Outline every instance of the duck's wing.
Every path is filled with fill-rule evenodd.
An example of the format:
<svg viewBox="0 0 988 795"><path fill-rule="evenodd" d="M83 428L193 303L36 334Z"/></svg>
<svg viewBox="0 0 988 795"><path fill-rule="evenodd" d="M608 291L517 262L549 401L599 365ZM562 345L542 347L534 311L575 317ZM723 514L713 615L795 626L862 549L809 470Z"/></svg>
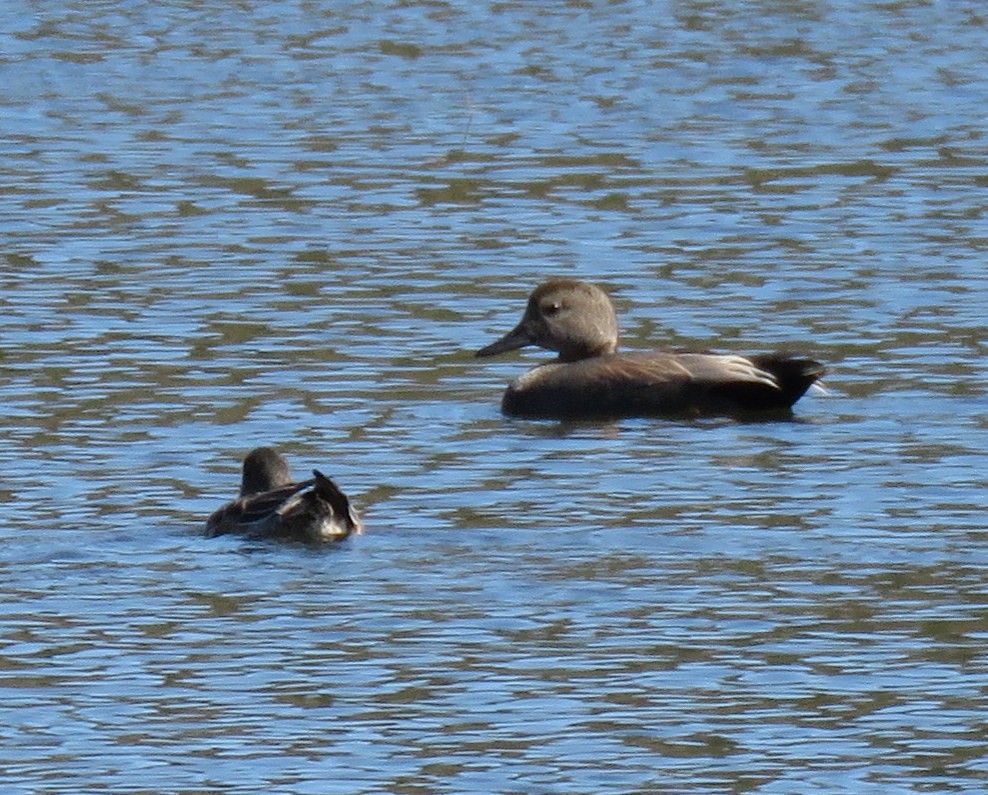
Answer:
<svg viewBox="0 0 988 795"><path fill-rule="evenodd" d="M213 536L229 533L249 532L269 520L290 500L298 493L312 486L315 481L312 479L290 484L269 491L238 498L219 509L210 516L206 525L206 535Z"/></svg>
<svg viewBox="0 0 988 795"><path fill-rule="evenodd" d="M671 373L678 369L692 381L703 384L716 385L746 383L776 390L780 388L778 381L774 373L761 367L752 360L744 356L706 353L683 353L662 355L669 363L661 369Z"/></svg>
<svg viewBox="0 0 988 795"><path fill-rule="evenodd" d="M739 355L726 355L710 353L691 353L649 352L645 353L617 354L591 358L561 366L553 363L529 372L534 375L544 372L544 378L551 381L562 379L590 384L606 384L622 388L671 388L691 382L705 385L744 382L778 389L776 377L767 369L763 369L750 359Z"/></svg>
<svg viewBox="0 0 988 795"><path fill-rule="evenodd" d="M314 480L310 479L299 483L289 484L267 492L249 496L244 499L242 518L247 523L259 521L282 509L295 495L313 486Z"/></svg>

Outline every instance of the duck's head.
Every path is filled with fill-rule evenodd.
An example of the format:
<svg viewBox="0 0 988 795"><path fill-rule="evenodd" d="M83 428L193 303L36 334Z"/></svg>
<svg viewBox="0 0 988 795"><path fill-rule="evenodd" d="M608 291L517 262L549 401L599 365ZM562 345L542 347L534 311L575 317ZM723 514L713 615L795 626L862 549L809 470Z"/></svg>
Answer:
<svg viewBox="0 0 988 795"><path fill-rule="evenodd" d="M530 345L534 345L558 352L560 361L574 361L615 352L618 341L618 324L612 303L606 293L595 285L571 279L555 279L542 284L533 291L522 319L516 327L502 338L478 351L475 356L486 357Z"/></svg>
<svg viewBox="0 0 988 795"><path fill-rule="evenodd" d="M241 497L264 492L292 483L293 479L288 463L283 456L271 447L259 447L251 451L244 459L241 492Z"/></svg>

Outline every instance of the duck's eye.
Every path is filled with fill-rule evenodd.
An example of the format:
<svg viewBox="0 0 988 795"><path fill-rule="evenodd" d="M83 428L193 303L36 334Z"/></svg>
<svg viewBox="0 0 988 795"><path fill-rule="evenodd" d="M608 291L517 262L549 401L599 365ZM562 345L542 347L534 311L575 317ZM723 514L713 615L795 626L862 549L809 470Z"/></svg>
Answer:
<svg viewBox="0 0 988 795"><path fill-rule="evenodd" d="M561 302L552 301L554 302L547 302L542 305L542 314L545 316L552 316L558 313L562 307Z"/></svg>

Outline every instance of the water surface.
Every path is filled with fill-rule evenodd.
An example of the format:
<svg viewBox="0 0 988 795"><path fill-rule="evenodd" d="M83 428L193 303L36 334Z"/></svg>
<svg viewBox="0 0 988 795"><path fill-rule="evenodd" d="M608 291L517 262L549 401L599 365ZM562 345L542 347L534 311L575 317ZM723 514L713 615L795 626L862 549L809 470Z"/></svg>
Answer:
<svg viewBox="0 0 988 795"><path fill-rule="evenodd" d="M0 770L11 792L337 793L984 792L987 777L986 706L986 277L985 17L979 3L471 3L33 3L0 7L0 116L4 235L0 330L2 605ZM546 355L533 351L480 362L471 354L516 323L530 288L551 275L599 281L616 297L626 347L675 346L742 352L784 347L828 362L827 395L808 394L789 423L630 421L569 424L508 420L497 409L505 383ZM201 538L204 517L236 491L240 458L255 444L278 444L301 475L314 466L331 473L364 511L369 532L328 551Z"/></svg>

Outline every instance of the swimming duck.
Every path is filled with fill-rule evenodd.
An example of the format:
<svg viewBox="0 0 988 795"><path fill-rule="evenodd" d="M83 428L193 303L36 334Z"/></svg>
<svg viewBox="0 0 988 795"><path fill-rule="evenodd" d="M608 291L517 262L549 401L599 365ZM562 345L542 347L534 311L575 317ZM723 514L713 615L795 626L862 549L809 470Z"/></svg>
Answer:
<svg viewBox="0 0 988 795"><path fill-rule="evenodd" d="M572 279L553 279L533 290L520 323L502 338L476 352L477 357L487 357L533 344L559 353L557 359L529 370L510 384L501 401L504 414L523 417L562 418L668 415L676 416L737 415L772 412L784 414L826 370L817 361L776 353L746 357L699 352L662 352L618 353L618 322L609 296L599 286Z"/></svg>
<svg viewBox="0 0 988 795"><path fill-rule="evenodd" d="M339 541L354 533L362 533L362 524L357 514L351 507L348 499L332 480L317 470L313 470L314 479L294 483L286 458L270 447L260 447L251 451L244 460L240 496L211 515L206 523L206 535L210 537L236 532L254 538L269 538L313 543Z"/></svg>

